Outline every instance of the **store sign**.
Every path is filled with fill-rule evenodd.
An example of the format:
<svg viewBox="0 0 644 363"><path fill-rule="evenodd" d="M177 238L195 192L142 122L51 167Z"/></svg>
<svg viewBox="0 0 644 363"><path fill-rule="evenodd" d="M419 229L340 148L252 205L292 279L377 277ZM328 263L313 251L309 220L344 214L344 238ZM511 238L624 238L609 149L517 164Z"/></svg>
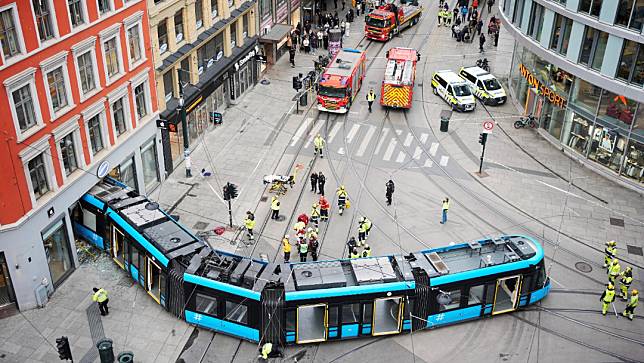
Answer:
<svg viewBox="0 0 644 363"><path fill-rule="evenodd" d="M519 69L521 74L527 81L532 87L537 88L539 94L543 96L551 103L561 108L566 108L567 100L548 87L529 71L523 64L519 64Z"/></svg>
<svg viewBox="0 0 644 363"><path fill-rule="evenodd" d="M234 65L235 69L235 71L238 71L240 67L247 63L248 61L254 57L256 53L255 50L251 50L248 54L241 59L237 61Z"/></svg>

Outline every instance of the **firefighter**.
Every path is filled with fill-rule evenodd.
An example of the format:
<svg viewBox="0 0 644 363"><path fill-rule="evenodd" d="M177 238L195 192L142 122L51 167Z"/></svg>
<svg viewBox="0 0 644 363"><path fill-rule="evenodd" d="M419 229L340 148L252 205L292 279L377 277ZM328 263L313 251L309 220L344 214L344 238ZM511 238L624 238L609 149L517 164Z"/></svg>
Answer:
<svg viewBox="0 0 644 363"><path fill-rule="evenodd" d="M363 259L364 258L372 256L371 255L371 249L369 245L367 244L365 244L364 247L362 254Z"/></svg>
<svg viewBox="0 0 644 363"><path fill-rule="evenodd" d="M624 271L620 273L621 278L620 281L620 285L621 295L622 299L626 301L628 297L628 289L629 289L633 279L632 274L632 269L629 265Z"/></svg>
<svg viewBox="0 0 644 363"><path fill-rule="evenodd" d="M299 248L300 258L300 262L305 262L307 261L308 247L308 242L307 244L303 239L299 241Z"/></svg>
<svg viewBox="0 0 644 363"><path fill-rule="evenodd" d="M368 103L369 112L372 112L372 105L376 98L376 95L373 89L370 89L370 90L366 96Z"/></svg>
<svg viewBox="0 0 644 363"><path fill-rule="evenodd" d="M303 225L308 225L309 219L309 217L304 213L303 213L298 216L298 222L302 222L305 224Z"/></svg>
<svg viewBox="0 0 644 363"><path fill-rule="evenodd" d="M617 258L614 258L609 268L609 281L611 284L615 284L615 279L620 275L621 267Z"/></svg>
<svg viewBox="0 0 644 363"><path fill-rule="evenodd" d="M318 133L313 142L314 144L315 155L316 157L319 152L321 158L323 158L323 154L322 151L325 144L325 140L323 139L319 133Z"/></svg>
<svg viewBox="0 0 644 363"><path fill-rule="evenodd" d="M247 229L247 234L250 240L254 240L253 229L256 223L253 215L251 212L247 212L247 216L245 220L244 221L245 228Z"/></svg>
<svg viewBox="0 0 644 363"><path fill-rule="evenodd" d="M343 184L337 190L336 192L338 197L338 202L339 214L342 215L344 210L346 207L347 197L348 195Z"/></svg>
<svg viewBox="0 0 644 363"><path fill-rule="evenodd" d="M273 196L271 202L271 208L272 212L271 219L275 219L275 220L279 219L280 202L276 196Z"/></svg>
<svg viewBox="0 0 644 363"><path fill-rule="evenodd" d="M320 207L320 211L321 221L328 221L329 217L329 213L330 205L328 201L324 196L320 196L319 203Z"/></svg>
<svg viewBox="0 0 644 363"><path fill-rule="evenodd" d="M610 283L609 282L606 289L602 295L601 294L600 300L602 303L602 315L606 315L609 305L614 302L615 294L614 285Z"/></svg>
<svg viewBox="0 0 644 363"><path fill-rule="evenodd" d="M291 249L291 245L289 239L289 235L284 235L284 237L282 240L282 244L284 255L284 262L287 263L289 262L290 258Z"/></svg>
<svg viewBox="0 0 644 363"><path fill-rule="evenodd" d="M318 228L319 224L320 216L320 208L318 203L314 203L312 206L311 215L310 219L311 223L316 227L314 228Z"/></svg>
<svg viewBox="0 0 644 363"><path fill-rule="evenodd" d="M616 251L617 253L616 242L613 240L606 242L605 255L605 261L603 267L608 269L611 262L613 258L616 258Z"/></svg>
<svg viewBox="0 0 644 363"><path fill-rule="evenodd" d="M365 222L364 221L364 217L363 217L359 220L358 233L358 243L360 246L364 245L366 239L367 227Z"/></svg>
<svg viewBox="0 0 644 363"><path fill-rule="evenodd" d="M638 305L638 290L634 289L632 291L631 297L625 309L622 314L623 316L628 317L632 322L634 315L634 311L635 309Z"/></svg>

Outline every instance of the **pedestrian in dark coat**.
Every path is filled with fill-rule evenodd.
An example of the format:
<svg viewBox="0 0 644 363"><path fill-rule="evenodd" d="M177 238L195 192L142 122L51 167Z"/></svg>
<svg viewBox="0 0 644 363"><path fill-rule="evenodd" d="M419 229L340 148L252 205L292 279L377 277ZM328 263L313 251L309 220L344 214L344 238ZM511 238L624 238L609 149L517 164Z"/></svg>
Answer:
<svg viewBox="0 0 644 363"><path fill-rule="evenodd" d="M315 193L317 193L318 174L315 172L313 172L310 177L311 187L311 191Z"/></svg>
<svg viewBox="0 0 644 363"><path fill-rule="evenodd" d="M491 13L492 8L493 4L494 6L495 0L488 0L487 3L488 13Z"/></svg>
<svg viewBox="0 0 644 363"><path fill-rule="evenodd" d="M326 179L323 173L319 171L318 176L318 194L320 194L324 196L324 187L326 180Z"/></svg>
<svg viewBox="0 0 644 363"><path fill-rule="evenodd" d="M485 51L483 49L484 44L486 40L485 36L482 32L479 37L479 51L481 52Z"/></svg>
<svg viewBox="0 0 644 363"><path fill-rule="evenodd" d="M500 32L498 28L497 28L496 32L494 34L494 46L497 47L498 45L499 34Z"/></svg>
<svg viewBox="0 0 644 363"><path fill-rule="evenodd" d="M395 186L394 182L390 179L386 184L386 195L387 205L391 205L392 201L392 196L394 192L395 188Z"/></svg>
<svg viewBox="0 0 644 363"><path fill-rule="evenodd" d="M483 25L483 21L479 19L476 25L476 30L477 34L481 34L482 27Z"/></svg>
<svg viewBox="0 0 644 363"><path fill-rule="evenodd" d="M295 66L295 47L293 47L289 49L289 59L292 67L294 68Z"/></svg>

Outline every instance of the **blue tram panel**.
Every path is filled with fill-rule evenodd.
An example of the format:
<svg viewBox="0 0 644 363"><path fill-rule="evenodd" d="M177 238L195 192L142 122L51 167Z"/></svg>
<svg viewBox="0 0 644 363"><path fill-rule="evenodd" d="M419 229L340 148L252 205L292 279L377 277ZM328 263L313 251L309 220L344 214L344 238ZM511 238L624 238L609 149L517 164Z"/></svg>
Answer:
<svg viewBox="0 0 644 363"><path fill-rule="evenodd" d="M285 264L260 261L212 249L188 230L144 197L118 184L107 181L97 186L82 198L83 214L94 213L97 221L85 226L83 216L74 221L81 236L109 252L115 262L128 271L152 297L171 313L189 323L254 342L270 341L276 344L300 344L394 334L441 326L513 311L542 299L549 293L550 285L545 273L543 248L531 237L516 235L474 241L402 255Z"/></svg>

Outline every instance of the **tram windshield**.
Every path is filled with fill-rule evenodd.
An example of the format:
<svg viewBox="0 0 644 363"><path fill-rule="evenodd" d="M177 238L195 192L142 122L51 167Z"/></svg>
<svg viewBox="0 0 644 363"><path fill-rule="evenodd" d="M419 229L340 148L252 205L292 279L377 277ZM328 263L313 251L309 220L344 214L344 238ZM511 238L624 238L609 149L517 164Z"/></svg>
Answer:
<svg viewBox="0 0 644 363"><path fill-rule="evenodd" d="M383 28L386 26L386 22L385 19L380 19L369 16L366 21L367 25L379 28Z"/></svg>
<svg viewBox="0 0 644 363"><path fill-rule="evenodd" d="M344 98L346 95L346 88L340 88L324 86L320 85L318 94L322 96L330 97L335 98Z"/></svg>

